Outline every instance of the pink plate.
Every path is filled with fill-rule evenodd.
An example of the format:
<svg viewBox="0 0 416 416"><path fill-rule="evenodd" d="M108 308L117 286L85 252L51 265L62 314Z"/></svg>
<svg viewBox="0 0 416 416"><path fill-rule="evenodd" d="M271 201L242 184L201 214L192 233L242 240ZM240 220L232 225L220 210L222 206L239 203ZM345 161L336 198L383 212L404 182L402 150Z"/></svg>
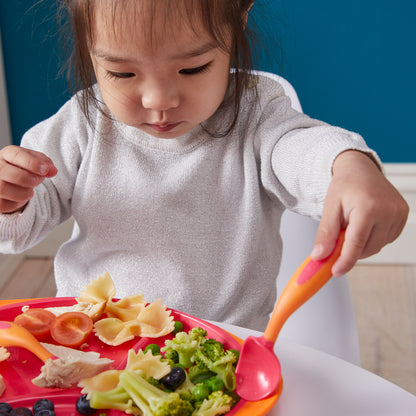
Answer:
<svg viewBox="0 0 416 416"><path fill-rule="evenodd" d="M22 348L16 347L6 349L11 353L9 359L0 363L0 370L6 385L6 389L0 399L1 402L8 402L14 407L22 406L31 407L35 401L41 398L47 398L54 402L57 416L80 416L75 409L75 404L81 393L79 388L67 389L49 389L37 387L30 381L40 373L40 368L43 364L34 354ZM91 333L86 351L96 351L103 357L114 359L113 367L117 369L123 369L126 363L128 350L132 348L136 350L143 349L150 343L164 344L165 339L173 337L171 335L157 339L143 338L138 338L116 347L109 346L101 342L95 335ZM184 331L188 331L193 327L198 326L206 330L209 337L222 342L227 349L232 348L240 350L243 341L231 334L212 324L178 311L172 310L174 319L183 323ZM0 307L0 320L13 321L15 317L21 313L22 307L26 305L39 308L62 306L69 306L76 303L75 298L46 298L14 303ZM283 383L280 383L279 390L269 398L255 402L248 402L241 400L228 415L249 416L262 416L267 414L277 401L280 395ZM121 411L111 410L106 412L106 416L113 416L126 415Z"/></svg>

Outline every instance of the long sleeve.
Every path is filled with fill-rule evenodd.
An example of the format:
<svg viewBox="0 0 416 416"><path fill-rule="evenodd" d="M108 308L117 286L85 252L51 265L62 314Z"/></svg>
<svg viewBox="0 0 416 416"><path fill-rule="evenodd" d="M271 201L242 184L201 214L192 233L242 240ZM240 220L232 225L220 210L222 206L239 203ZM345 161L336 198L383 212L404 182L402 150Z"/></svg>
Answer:
<svg viewBox="0 0 416 416"><path fill-rule="evenodd" d="M27 205L22 213L0 214L0 251L4 253L15 253L23 251L41 241L51 230L71 216L71 206L72 194L83 152L86 146L88 125L78 106L76 98L75 97L64 105L57 114L33 127L23 137L21 146L42 152L51 158L58 170L57 176L50 178L46 178L35 190L34 196Z"/></svg>

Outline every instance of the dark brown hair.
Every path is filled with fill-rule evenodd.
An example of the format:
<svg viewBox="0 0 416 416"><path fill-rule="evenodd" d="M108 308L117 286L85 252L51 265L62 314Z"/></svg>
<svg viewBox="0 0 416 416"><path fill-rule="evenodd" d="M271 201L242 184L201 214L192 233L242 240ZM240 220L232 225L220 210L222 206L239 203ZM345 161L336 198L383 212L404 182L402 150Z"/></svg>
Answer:
<svg viewBox="0 0 416 416"><path fill-rule="evenodd" d="M181 13L183 18L187 18L191 28L194 21L202 22L207 32L217 44L221 48L230 54L232 67L235 68L226 98L233 101L234 111L234 117L229 126L223 132L209 132L216 136L224 136L230 132L236 123L240 107L241 96L249 84L251 76L252 65L251 46L254 36L245 25L248 12L254 0L151 0L149 22L151 23L154 15L162 10L165 14L166 18L174 13ZM102 106L94 92L95 76L90 54L90 48L94 41L94 16L99 3L112 6L113 20L118 13L125 11L125 16L132 16L136 15L130 12L130 7L139 7L141 2L137 0L61 0L63 7L69 14L73 36L72 54L69 67L69 77L73 91L83 90L79 97L82 109L90 122L89 104L93 104L102 111Z"/></svg>

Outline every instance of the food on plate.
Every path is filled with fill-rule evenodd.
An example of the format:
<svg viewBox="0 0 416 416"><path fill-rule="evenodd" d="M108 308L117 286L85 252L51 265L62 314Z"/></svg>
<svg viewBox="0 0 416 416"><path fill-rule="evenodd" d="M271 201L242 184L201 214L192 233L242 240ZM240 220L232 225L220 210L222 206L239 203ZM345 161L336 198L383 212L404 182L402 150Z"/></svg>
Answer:
<svg viewBox="0 0 416 416"><path fill-rule="evenodd" d="M50 330L51 335L54 341L64 346L76 348L83 344L91 333L93 328L93 321L89 316L81 312L65 312L55 318L51 325Z"/></svg>
<svg viewBox="0 0 416 416"><path fill-rule="evenodd" d="M54 404L51 400L47 399L39 399L32 405L32 410L28 407L18 406L20 407L13 408L11 404L4 402L0 404L0 415L21 416L55 416L54 408Z"/></svg>
<svg viewBox="0 0 416 416"><path fill-rule="evenodd" d="M188 333L182 331L176 334L172 340L165 340L165 346L161 348L161 352L165 353L165 357L174 363L178 363L186 368L193 366L193 359L195 352L206 339L207 332L203 329L199 327L196 327L191 329Z"/></svg>
<svg viewBox="0 0 416 416"><path fill-rule="evenodd" d="M11 405L7 403L3 402L1 403L0 404L0 412L8 413L13 409Z"/></svg>
<svg viewBox="0 0 416 416"><path fill-rule="evenodd" d="M148 337L157 338L171 333L175 328L175 322L170 310L158 299L151 303L147 302L140 293L125 297L118 300L113 300L116 293L115 285L108 272L90 282L76 299L77 304L70 306L45 308L58 318L64 314L72 312L83 313L89 316L94 323L93 331L100 340L108 345L117 346L137 337ZM60 331L54 341L67 346L75 346L78 341L75 343L67 344L69 337L64 336L66 331ZM29 313L32 309L24 306L24 313ZM59 322L51 325L58 326ZM74 325L74 336L76 329Z"/></svg>
<svg viewBox="0 0 416 416"><path fill-rule="evenodd" d="M166 392L154 386L147 381L139 374L125 369L121 374L119 386L114 390L103 393L93 393L90 398L90 404L92 408L101 409L116 408L130 414L148 416L159 416L172 415L191 416L194 410L190 402L182 398L178 393L172 392Z"/></svg>
<svg viewBox="0 0 416 416"><path fill-rule="evenodd" d="M1 374L0 375L0 397L2 396L6 388L6 386L3 378Z"/></svg>
<svg viewBox="0 0 416 416"><path fill-rule="evenodd" d="M111 298L107 301L105 308L105 312L108 317L116 318L122 321L128 321L136 319L138 315L142 312L145 307L147 302L144 299L142 294L138 294L134 295L128 296L114 302Z"/></svg>
<svg viewBox="0 0 416 416"><path fill-rule="evenodd" d="M87 416L92 415L96 413L96 409L91 408L90 405L89 400L88 400L86 395L83 395L78 398L76 402L76 406L75 406L78 413L84 416Z"/></svg>
<svg viewBox="0 0 416 416"><path fill-rule="evenodd" d="M67 388L76 386L81 379L91 377L110 368L113 360L106 358L101 358L100 354L91 351L85 352L57 345L42 343L43 346L54 355L57 359L48 359L41 368L41 374L32 380L33 384L42 387L52 387Z"/></svg>
<svg viewBox="0 0 416 416"><path fill-rule="evenodd" d="M236 387L235 370L234 365L237 360L237 358L233 351L225 351L223 345L219 342L213 339L207 339L195 352L194 357L193 357L197 367L201 370L208 370L216 374L218 379L223 382L227 390L233 391Z"/></svg>
<svg viewBox="0 0 416 416"><path fill-rule="evenodd" d="M26 310L19 315L14 318L14 323L25 328L40 341L46 340L49 337L51 324L55 321L55 315L51 312L45 309L39 308L32 308Z"/></svg>
<svg viewBox="0 0 416 416"><path fill-rule="evenodd" d="M125 369L146 374L147 376L155 379L159 379L167 375L171 371L171 367L161 355L153 355L151 351L143 352L145 351L140 350L136 353L133 349L129 349L127 357L127 361ZM81 393L89 393L95 391L108 391L113 389L118 386L120 374L122 370L107 370L93 377L83 379L79 382L79 386L83 388Z"/></svg>
<svg viewBox="0 0 416 416"><path fill-rule="evenodd" d="M83 289L76 305L41 309L53 314L53 320L49 327L51 341L62 345L41 343L54 357L45 360L40 375L32 379L34 385L44 388L81 388L80 396L75 407L79 413L86 415L94 413L98 409L118 409L130 414L144 416L218 416L229 412L238 402L239 398L233 391L235 387L235 368L238 357L238 351L226 349L221 342L207 337L207 330L187 322L186 317L187 331L178 319L180 313L167 309L160 299L150 302L146 301L141 293L118 299L114 297L116 293L114 283L106 272ZM112 346L117 346L136 337L141 337L132 349L124 349L123 358L114 353L114 360L122 359L125 365L117 364L109 358L100 358L100 354L94 351L109 351L100 341ZM37 309L25 306L21 315L30 314ZM85 352L64 346L78 347L82 344L91 351ZM43 409L49 412L54 410Z"/></svg>
<svg viewBox="0 0 416 416"><path fill-rule="evenodd" d="M177 366L179 367L173 367L169 373L162 378L160 380L161 383L166 389L171 390L175 390L181 386L186 380L186 374L185 370L181 367Z"/></svg>
<svg viewBox="0 0 416 416"><path fill-rule="evenodd" d="M83 302L79 302L71 306L65 306L49 307L45 309L51 312L56 316L58 316L66 312L82 312L89 316L93 321L101 317L105 307L105 304L102 305L98 305L90 303Z"/></svg>
<svg viewBox="0 0 416 416"><path fill-rule="evenodd" d="M54 404L51 400L47 399L40 399L36 401L32 407L32 409L34 416L38 416L38 415L42 416L46 416L46 411L54 411L55 407Z"/></svg>
<svg viewBox="0 0 416 416"><path fill-rule="evenodd" d="M105 318L98 321L94 324L94 332L97 337L103 342L108 345L117 346L122 344L133 339L140 334L140 327L138 322L134 320L126 322L120 320L116 318Z"/></svg>
<svg viewBox="0 0 416 416"><path fill-rule="evenodd" d="M2 347L0 347L0 362L6 360L10 357L10 353L8 352L6 348Z"/></svg>
<svg viewBox="0 0 416 416"><path fill-rule="evenodd" d="M9 413L10 416L31 416L33 415L31 410L30 409L26 407L21 406L19 407L13 408Z"/></svg>
<svg viewBox="0 0 416 416"><path fill-rule="evenodd" d="M148 337L157 338L171 333L174 329L174 319L167 307L162 304L162 300L158 299L149 304L144 298L142 294L137 294L125 297L117 301L112 299L115 293L114 285L109 274L105 274L89 284L77 300L105 303L104 310L104 314L108 316L97 320L94 322L94 332L99 339L108 345L117 346L137 337ZM101 282L104 288L97 286L97 282Z"/></svg>
<svg viewBox="0 0 416 416"><path fill-rule="evenodd" d="M187 332L178 332L173 339L165 339L163 348L149 348L146 352L130 350L125 369L114 372L108 371L97 375L88 380L82 380L79 384L83 386L82 393L86 394L91 408L98 409L117 409L133 415L153 416L172 415L212 416L226 414L238 402L238 398L232 391L235 387L235 365L238 358L232 350L226 350L219 341L207 338L207 331L199 327L195 327Z"/></svg>

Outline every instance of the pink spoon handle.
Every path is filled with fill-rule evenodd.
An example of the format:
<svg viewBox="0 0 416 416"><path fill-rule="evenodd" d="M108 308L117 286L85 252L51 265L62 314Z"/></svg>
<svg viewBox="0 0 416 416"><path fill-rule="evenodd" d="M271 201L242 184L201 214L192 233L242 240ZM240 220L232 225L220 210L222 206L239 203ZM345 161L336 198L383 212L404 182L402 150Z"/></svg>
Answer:
<svg viewBox="0 0 416 416"><path fill-rule="evenodd" d="M40 343L29 331L24 328L17 325L12 322L4 321L0 321L0 346L7 347L12 347L17 346L25 348L34 353L39 358L44 362L51 358L56 358L47 349L43 347Z"/></svg>
<svg viewBox="0 0 416 416"><path fill-rule="evenodd" d="M291 278L282 293L275 307L269 322L264 333L263 337L274 344L281 329L289 316L317 292L332 276L331 270L333 265L338 258L340 254L344 240L345 231L341 231L338 238L335 249L330 256L323 260L317 261L313 260L308 256Z"/></svg>

